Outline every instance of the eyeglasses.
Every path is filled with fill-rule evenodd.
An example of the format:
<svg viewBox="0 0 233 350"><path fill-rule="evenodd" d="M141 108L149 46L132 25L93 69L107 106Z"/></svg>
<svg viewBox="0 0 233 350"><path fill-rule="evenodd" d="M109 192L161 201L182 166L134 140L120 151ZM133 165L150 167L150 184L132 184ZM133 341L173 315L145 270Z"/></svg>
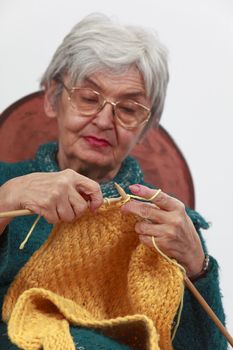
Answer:
<svg viewBox="0 0 233 350"><path fill-rule="evenodd" d="M114 102L106 100L104 96L100 93L92 89L88 88L76 87L69 88L63 83L65 82L59 80L68 94L68 98L73 108L79 112L83 116L92 116L96 114L102 110L107 103L111 104L113 108L114 115L119 124L123 127L127 129L131 129L135 128L144 124L149 120L151 112L149 108L141 104L131 100L127 99L120 101L114 103Z"/></svg>

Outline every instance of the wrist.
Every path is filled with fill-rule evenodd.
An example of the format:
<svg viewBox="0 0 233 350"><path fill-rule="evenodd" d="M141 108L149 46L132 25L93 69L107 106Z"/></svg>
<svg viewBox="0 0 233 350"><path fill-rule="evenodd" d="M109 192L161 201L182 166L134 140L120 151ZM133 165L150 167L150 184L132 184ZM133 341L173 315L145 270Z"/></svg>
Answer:
<svg viewBox="0 0 233 350"><path fill-rule="evenodd" d="M207 254L206 253L203 261L202 268L199 273L197 273L191 276L189 276L189 279L193 282L194 282L201 278L205 277L209 270L209 255Z"/></svg>
<svg viewBox="0 0 233 350"><path fill-rule="evenodd" d="M0 187L0 214L5 212L10 211L15 209L15 205L10 201L11 196L9 196L8 183L11 181L8 181L1 186ZM0 235L3 233L7 225L11 222L12 218L8 217L4 217L4 215L0 215Z"/></svg>

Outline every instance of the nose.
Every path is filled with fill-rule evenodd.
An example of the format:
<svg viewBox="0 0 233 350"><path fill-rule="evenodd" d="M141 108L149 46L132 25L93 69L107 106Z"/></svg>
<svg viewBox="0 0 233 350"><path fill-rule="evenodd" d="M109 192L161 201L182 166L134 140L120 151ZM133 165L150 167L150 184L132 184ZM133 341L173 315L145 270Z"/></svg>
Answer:
<svg viewBox="0 0 233 350"><path fill-rule="evenodd" d="M96 116L93 121L99 128L104 129L112 129L114 126L114 103L110 101L105 101L101 109L96 115Z"/></svg>

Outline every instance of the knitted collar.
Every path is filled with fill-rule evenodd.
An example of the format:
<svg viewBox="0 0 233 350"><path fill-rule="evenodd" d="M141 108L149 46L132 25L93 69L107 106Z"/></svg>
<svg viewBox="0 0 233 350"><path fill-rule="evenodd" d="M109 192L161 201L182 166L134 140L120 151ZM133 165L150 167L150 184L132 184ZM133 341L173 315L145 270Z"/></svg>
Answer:
<svg viewBox="0 0 233 350"><path fill-rule="evenodd" d="M119 171L115 177L111 181L102 182L100 185L103 195L107 197L116 197L119 195L114 186L114 182L118 183L119 185L127 191L128 186L133 183L143 183L143 175L140 167L136 160L129 155L122 163L122 165ZM60 170L56 158L58 150L58 142L50 142L52 143L43 144L38 150L36 155L36 159L42 172L55 172Z"/></svg>

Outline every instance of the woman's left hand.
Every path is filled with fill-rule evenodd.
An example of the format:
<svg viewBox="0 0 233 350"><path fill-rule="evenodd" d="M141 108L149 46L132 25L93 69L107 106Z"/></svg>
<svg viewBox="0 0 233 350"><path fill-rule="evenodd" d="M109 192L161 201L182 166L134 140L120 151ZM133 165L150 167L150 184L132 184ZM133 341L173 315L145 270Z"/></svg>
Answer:
<svg viewBox="0 0 233 350"><path fill-rule="evenodd" d="M176 198L170 196L164 192L160 192L152 201L152 203L149 203L132 200L122 207L122 212L135 214L145 219L135 224L135 230L138 234L141 242L150 247L153 247L152 236L154 236L155 241L161 251L170 257L176 259L185 269L187 274L190 278L198 274L202 269L204 258L204 253L200 239L192 222L188 215L186 213L184 204ZM150 198L154 195L156 190L140 185L133 185L129 187L132 193L144 198Z"/></svg>

